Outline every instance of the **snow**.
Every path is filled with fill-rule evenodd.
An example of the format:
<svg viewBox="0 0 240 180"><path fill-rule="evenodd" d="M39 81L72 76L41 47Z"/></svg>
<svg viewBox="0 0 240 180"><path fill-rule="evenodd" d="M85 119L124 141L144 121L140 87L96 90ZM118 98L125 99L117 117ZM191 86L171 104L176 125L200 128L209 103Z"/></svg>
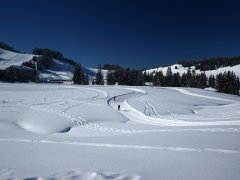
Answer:
<svg viewBox="0 0 240 180"><path fill-rule="evenodd" d="M102 69L102 74L104 79L108 78L107 77L107 74L108 70L106 70ZM89 68L87 69L95 73L95 75L98 71L98 69L96 68Z"/></svg>
<svg viewBox="0 0 240 180"><path fill-rule="evenodd" d="M74 70L74 66L66 62L60 60L54 59L53 60L51 65L49 68L42 70L38 72L38 76L40 80L45 81L56 80L71 81L73 76ZM26 62L31 60L35 55L29 54L27 54L17 53L6 50L0 48L0 69L5 69L11 66L26 68L27 67L21 66L23 62ZM94 68L88 68L82 67L84 73L85 73L91 77L95 77L98 70ZM107 70L102 70L103 75L105 80L106 78Z"/></svg>
<svg viewBox="0 0 240 180"><path fill-rule="evenodd" d="M215 88L207 87L209 88L204 88L204 90L216 92L217 90Z"/></svg>
<svg viewBox="0 0 240 180"><path fill-rule="evenodd" d="M178 72L181 76L183 73L187 73L188 67L184 67L180 64L176 64L169 66L165 67L162 67L151 69L146 70L146 73L150 74L156 72L162 71L165 76L168 68L169 67L170 67L173 73L177 73ZM213 70L205 71L205 73L208 78L210 75L214 75L215 76L220 73L223 73L229 71L233 71L239 78L240 76L240 64L230 67L230 66L218 68L219 69ZM200 74L204 71L196 70L196 74ZM191 70L195 69L195 66L193 66L189 68L193 69Z"/></svg>
<svg viewBox="0 0 240 180"><path fill-rule="evenodd" d="M132 87L124 86L85 86L42 84L17 84L0 83L0 179L23 179L27 178L40 179L128 179L136 180L141 179L239 179L240 175L240 144L239 140L240 134L240 97L201 89L185 88ZM116 110L118 105L122 105L120 111Z"/></svg>
<svg viewBox="0 0 240 180"><path fill-rule="evenodd" d="M0 69L5 69L13 65L19 66L20 65L24 62L31 60L34 55L28 54L17 53L6 50L0 48Z"/></svg>
<svg viewBox="0 0 240 180"><path fill-rule="evenodd" d="M53 59L51 66L47 69L40 71L39 76L40 79L43 80L63 80L68 81L72 80L74 71L74 66L70 64L59 60Z"/></svg>

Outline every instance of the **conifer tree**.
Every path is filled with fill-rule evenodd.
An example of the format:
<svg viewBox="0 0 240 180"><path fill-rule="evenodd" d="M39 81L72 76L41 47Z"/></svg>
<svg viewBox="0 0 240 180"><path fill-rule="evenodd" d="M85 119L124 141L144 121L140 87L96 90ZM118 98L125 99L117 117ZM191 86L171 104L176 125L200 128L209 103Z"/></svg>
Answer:
<svg viewBox="0 0 240 180"><path fill-rule="evenodd" d="M183 73L181 79L181 87L187 87L187 74L185 73Z"/></svg>
<svg viewBox="0 0 240 180"><path fill-rule="evenodd" d="M240 94L239 90L240 92L240 81L238 76L235 80L235 85L234 94L239 95Z"/></svg>
<svg viewBox="0 0 240 180"><path fill-rule="evenodd" d="M85 78L84 79L84 83L85 85L89 85L89 77L86 73L85 75L83 74Z"/></svg>
<svg viewBox="0 0 240 180"><path fill-rule="evenodd" d="M189 68L188 68L186 76L186 85L187 87L191 87L192 77L191 69Z"/></svg>
<svg viewBox="0 0 240 180"><path fill-rule="evenodd" d="M209 77L208 84L209 87L215 88L215 79L214 75L210 75Z"/></svg>
<svg viewBox="0 0 240 180"><path fill-rule="evenodd" d="M159 72L155 72L155 74L153 78L153 85L156 86L160 86Z"/></svg>
<svg viewBox="0 0 240 180"><path fill-rule="evenodd" d="M166 74L166 85L169 86L173 86L173 76L171 68L172 67L168 67Z"/></svg>
<svg viewBox="0 0 240 180"><path fill-rule="evenodd" d="M224 86L225 82L226 82L222 73L221 73L217 75L216 78L216 88L218 92L225 92L225 87Z"/></svg>
<svg viewBox="0 0 240 180"><path fill-rule="evenodd" d="M99 85L104 85L104 81L102 73L102 68L100 64L98 67L98 70L96 76L96 84Z"/></svg>
<svg viewBox="0 0 240 180"><path fill-rule="evenodd" d="M74 84L82 84L83 80L83 75L81 71L81 66L80 65L76 65L75 67L74 76L73 74L73 79L72 79Z"/></svg>
<svg viewBox="0 0 240 180"><path fill-rule="evenodd" d="M198 88L202 88L202 89L206 87L207 87L207 77L205 73L206 72L202 73L199 75L199 80L198 81L199 83Z"/></svg>
<svg viewBox="0 0 240 180"><path fill-rule="evenodd" d="M107 73L107 84L110 85L114 85L116 83L115 79L114 74L113 72L109 70Z"/></svg>
<svg viewBox="0 0 240 180"><path fill-rule="evenodd" d="M178 73L174 73L173 76L173 86L176 87L180 87L181 85L181 77L179 73L177 72Z"/></svg>
<svg viewBox="0 0 240 180"><path fill-rule="evenodd" d="M191 75L188 77L190 78L189 80L190 84L189 82L189 87L195 87L193 88L197 87L197 81L196 72L193 68ZM199 79L200 81L200 76L198 77Z"/></svg>

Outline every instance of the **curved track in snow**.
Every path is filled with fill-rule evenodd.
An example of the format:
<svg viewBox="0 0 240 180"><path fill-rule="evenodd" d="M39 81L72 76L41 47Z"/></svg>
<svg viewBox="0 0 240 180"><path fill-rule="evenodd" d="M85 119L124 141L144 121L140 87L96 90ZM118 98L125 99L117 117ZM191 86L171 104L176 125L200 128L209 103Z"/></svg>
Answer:
<svg viewBox="0 0 240 180"><path fill-rule="evenodd" d="M173 117L169 111L170 116L159 116L156 111L154 107L147 102L145 103L147 104L145 108L145 111L147 108L149 112L155 115L158 115L158 117L154 117L148 116L142 112L129 105L127 102L128 98L132 98L137 97L140 95L144 95L145 93L144 91L137 89L130 88L134 91L132 92L127 94L123 94L116 97L116 101L114 101L112 97L108 102L111 107L115 108L116 110L117 104L121 104L121 109L119 112L127 118L132 121L145 124L159 126L178 126L182 127L193 126L220 126L218 125L225 126L240 125L240 115L238 111L236 112L235 117L229 117L223 116L223 120L219 121L217 118L215 122L212 118L211 121L203 121L198 117L185 115L184 116L180 115L181 116L175 115ZM181 93L186 95L193 96L201 98L206 98L216 100L220 100L234 103L238 102L232 100L201 95L189 92L187 90L176 88L168 88L171 89L176 90ZM187 121L191 118L194 118L194 121ZM226 120L229 119L233 119L236 118L236 120ZM204 116L200 118L208 118Z"/></svg>
<svg viewBox="0 0 240 180"><path fill-rule="evenodd" d="M7 102L15 106L41 112L53 114L60 117L68 120L79 126L90 130L110 133L125 134L133 133L152 132L158 132L181 131L198 131L221 132L238 132L239 129L230 127L220 128L213 127L209 128L206 126L223 126L240 125L239 115L238 117L236 113L238 120L214 121L208 121L202 122L198 120L201 118L196 115L174 115L166 108L166 111L169 111L169 116L163 116L159 115L155 107L151 104L146 96L146 92L142 90L134 88L117 88L120 89L126 89L131 91L128 93L120 94L116 96L116 100L112 97L109 98L109 95L105 91L93 88L85 88L97 92L96 95L85 99L78 103L70 106L62 110L53 109L38 105L31 106L22 104L21 102ZM73 108L77 108L82 105L99 100L106 100L109 106L117 111L117 105L120 104L122 109L119 112L126 118L134 122L139 123L150 125L160 126L183 127L198 127L196 130L196 128L167 129L140 129L136 128L132 129L127 128L111 127L103 126L96 123L89 122L88 120L76 115L70 114L72 113L67 111ZM139 98L140 100L145 102L145 111L148 111L152 116L148 116L128 104L127 100L131 98ZM217 99L208 96L204 96L198 95L188 92L188 91L174 88L174 89L186 95L195 96L201 96L201 98L208 98ZM196 121L188 121L189 119L195 117ZM204 126L207 128L199 128L200 126ZM233 119L231 116L229 119ZM209 117L211 120L213 118Z"/></svg>

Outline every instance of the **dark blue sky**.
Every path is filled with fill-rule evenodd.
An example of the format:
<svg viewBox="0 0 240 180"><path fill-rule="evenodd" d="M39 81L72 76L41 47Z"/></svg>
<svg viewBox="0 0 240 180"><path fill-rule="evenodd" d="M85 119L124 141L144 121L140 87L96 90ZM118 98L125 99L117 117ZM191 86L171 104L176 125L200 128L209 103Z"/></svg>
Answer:
<svg viewBox="0 0 240 180"><path fill-rule="evenodd" d="M31 52L32 48L37 47L46 47L61 51L67 57L72 58L78 61L83 65L89 67L95 67L99 64L109 63L138 68L142 68L174 63L178 60L197 59L219 56L229 56L240 55L240 4L236 2L226 1L177 1L155 1L147 0L143 1L139 0L64 0L20 0L10 0L6 1L0 1L0 40L7 43L24 52Z"/></svg>

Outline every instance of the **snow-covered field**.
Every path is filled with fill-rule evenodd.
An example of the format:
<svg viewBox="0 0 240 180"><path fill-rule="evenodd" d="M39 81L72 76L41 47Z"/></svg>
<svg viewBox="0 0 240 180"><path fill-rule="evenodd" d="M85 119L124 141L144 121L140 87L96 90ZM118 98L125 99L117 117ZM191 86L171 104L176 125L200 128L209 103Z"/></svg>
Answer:
<svg viewBox="0 0 240 180"><path fill-rule="evenodd" d="M163 88L116 86L75 86L44 84L17 84L0 83L0 179L22 179L26 178L59 179L240 179L240 96L222 94L205 90L186 88ZM118 105L122 105L120 111L116 110Z"/></svg>

